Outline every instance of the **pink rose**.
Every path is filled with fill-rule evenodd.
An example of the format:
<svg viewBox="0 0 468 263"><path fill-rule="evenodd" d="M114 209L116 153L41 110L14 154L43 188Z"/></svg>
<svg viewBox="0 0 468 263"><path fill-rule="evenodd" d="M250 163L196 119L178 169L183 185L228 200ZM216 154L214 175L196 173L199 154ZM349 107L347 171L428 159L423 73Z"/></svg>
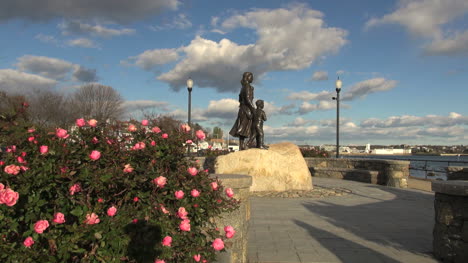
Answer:
<svg viewBox="0 0 468 263"><path fill-rule="evenodd" d="M224 247L224 242L219 238L217 238L213 241L212 246L216 251L219 251L223 249Z"/></svg>
<svg viewBox="0 0 468 263"><path fill-rule="evenodd" d="M177 191L176 190L175 195L176 199L180 200L181 199L184 197L184 192L181 190Z"/></svg>
<svg viewBox="0 0 468 263"><path fill-rule="evenodd" d="M167 181L167 178L162 176L160 176L156 178L153 180L153 184L154 182L158 187L162 188L166 185Z"/></svg>
<svg viewBox="0 0 468 263"><path fill-rule="evenodd" d="M186 219L182 220L179 226L180 230L183 231L188 231L192 230L190 228L190 220Z"/></svg>
<svg viewBox="0 0 468 263"><path fill-rule="evenodd" d="M13 189L8 188L4 188L3 184L1 184L0 195L0 204L4 204L8 206L12 206L16 204L16 203L19 198L19 193L12 190Z"/></svg>
<svg viewBox="0 0 468 263"><path fill-rule="evenodd" d="M142 120L141 123L143 126L148 126L149 122L149 121L145 119L146 120Z"/></svg>
<svg viewBox="0 0 468 263"><path fill-rule="evenodd" d="M76 119L76 124L78 127L82 127L86 125L85 120L82 118L78 119Z"/></svg>
<svg viewBox="0 0 468 263"><path fill-rule="evenodd" d="M228 197L230 198L234 196L234 190L233 192L232 188L226 188L225 192Z"/></svg>
<svg viewBox="0 0 468 263"><path fill-rule="evenodd" d="M197 168L193 167L189 167L187 170L187 172L193 176L197 175L198 172Z"/></svg>
<svg viewBox="0 0 468 263"><path fill-rule="evenodd" d="M212 189L216 191L217 189L218 191L218 186L217 182L213 182L209 185L211 185Z"/></svg>
<svg viewBox="0 0 468 263"><path fill-rule="evenodd" d="M137 131L137 129L135 125L131 124L130 124L127 129L128 131L133 132Z"/></svg>
<svg viewBox="0 0 468 263"><path fill-rule="evenodd" d="M197 262L199 262L201 258L201 255L199 254L195 255L194 254L193 259Z"/></svg>
<svg viewBox="0 0 468 263"><path fill-rule="evenodd" d="M41 154L45 154L48 153L48 146L42 145L39 150Z"/></svg>
<svg viewBox="0 0 468 263"><path fill-rule="evenodd" d="M5 164L5 162L4 161L0 161L0 166L6 165Z"/></svg>
<svg viewBox="0 0 468 263"><path fill-rule="evenodd" d="M35 243L32 237L30 236L26 238L23 243L25 245L23 246L30 247Z"/></svg>
<svg viewBox="0 0 468 263"><path fill-rule="evenodd" d="M171 247L172 237L168 236L167 236L163 238L162 243L163 246Z"/></svg>
<svg viewBox="0 0 468 263"><path fill-rule="evenodd" d="M224 229L226 238L230 239L231 238L233 237L236 232L232 226L228 226L224 227Z"/></svg>
<svg viewBox="0 0 468 263"><path fill-rule="evenodd" d="M165 261L160 259L156 259L154 263L165 263Z"/></svg>
<svg viewBox="0 0 468 263"><path fill-rule="evenodd" d="M154 133L160 133L161 131L162 130L158 127L153 127L152 130Z"/></svg>
<svg viewBox="0 0 468 263"><path fill-rule="evenodd" d="M93 119L92 119L88 121L88 125L92 127L96 127L98 122L97 120Z"/></svg>
<svg viewBox="0 0 468 263"><path fill-rule="evenodd" d="M146 146L144 142L139 142L135 144L132 148L134 150L140 150L145 148Z"/></svg>
<svg viewBox="0 0 468 263"><path fill-rule="evenodd" d="M96 144L100 141L95 137L92 137L94 138L90 141L94 144Z"/></svg>
<svg viewBox="0 0 468 263"><path fill-rule="evenodd" d="M200 193L197 189L193 189L191 192L192 197L197 197L201 194Z"/></svg>
<svg viewBox="0 0 468 263"><path fill-rule="evenodd" d="M25 172L25 171L29 170L29 168L25 166L20 166L20 169Z"/></svg>
<svg viewBox="0 0 468 263"><path fill-rule="evenodd" d="M167 139L169 137L167 133L164 133L164 135L163 133L161 137L164 139Z"/></svg>
<svg viewBox="0 0 468 263"><path fill-rule="evenodd" d="M117 211L117 208L115 206L111 206L113 207L108 208L107 213L107 215L112 217L116 215Z"/></svg>
<svg viewBox="0 0 468 263"><path fill-rule="evenodd" d="M178 210L177 215L180 219L188 219L187 214L188 216L188 213L184 207L180 207Z"/></svg>
<svg viewBox="0 0 468 263"><path fill-rule="evenodd" d="M134 168L133 167L132 168L130 164L126 164L124 167L123 172L125 173L129 173L133 172Z"/></svg>
<svg viewBox="0 0 468 263"><path fill-rule="evenodd" d="M151 146L156 146L156 142L155 141L151 141Z"/></svg>
<svg viewBox="0 0 468 263"><path fill-rule="evenodd" d="M12 145L12 146L7 147L7 152L16 152L16 147L17 149L16 145Z"/></svg>
<svg viewBox="0 0 468 263"><path fill-rule="evenodd" d="M54 217L52 221L59 224L65 223L65 217L63 213L58 212L54 214Z"/></svg>
<svg viewBox="0 0 468 263"><path fill-rule="evenodd" d="M199 140L204 140L206 137L205 133L201 130L197 130L199 131L196 131L196 135Z"/></svg>
<svg viewBox="0 0 468 263"><path fill-rule="evenodd" d="M49 226L49 224L47 220L41 220L37 221L34 225L34 229L37 233L42 234Z"/></svg>
<svg viewBox="0 0 468 263"><path fill-rule="evenodd" d="M35 129L34 128L31 128L27 130L29 132L27 133L31 133L35 132Z"/></svg>
<svg viewBox="0 0 468 263"><path fill-rule="evenodd" d="M28 141L31 142L35 140L35 137L34 136L30 136L29 138L28 136Z"/></svg>
<svg viewBox="0 0 468 263"><path fill-rule="evenodd" d="M10 165L9 165L4 168L4 171L9 174L16 175L20 172L20 167L16 165L12 165L14 164Z"/></svg>
<svg viewBox="0 0 468 263"><path fill-rule="evenodd" d="M189 140L186 141L186 144L192 144L193 142L193 141L189 139Z"/></svg>
<svg viewBox="0 0 468 263"><path fill-rule="evenodd" d="M25 159L24 161L23 157L19 156L17 158L18 163L25 163Z"/></svg>
<svg viewBox="0 0 468 263"><path fill-rule="evenodd" d="M161 211L165 214L169 214L169 212L161 203L160 206Z"/></svg>
<svg viewBox="0 0 468 263"><path fill-rule="evenodd" d="M136 202L140 201L139 200L139 198L138 197L134 197L133 201Z"/></svg>
<svg viewBox="0 0 468 263"><path fill-rule="evenodd" d="M70 195L74 195L76 193L81 191L82 190L80 185L79 184L76 184L72 185L69 189L69 191Z"/></svg>
<svg viewBox="0 0 468 263"><path fill-rule="evenodd" d="M188 124L182 124L181 126L181 130L186 133L190 132L191 128Z"/></svg>
<svg viewBox="0 0 468 263"><path fill-rule="evenodd" d="M98 160L101 156L101 153L99 151L95 150L93 150L90 155L89 154L90 159L94 160Z"/></svg>
<svg viewBox="0 0 468 263"><path fill-rule="evenodd" d="M67 130L59 128L57 128L56 131L56 135L58 138L62 138L65 139L69 137L69 135L67 131Z"/></svg>
<svg viewBox="0 0 468 263"><path fill-rule="evenodd" d="M86 217L85 223L88 224L92 225L94 224L98 224L100 221L99 216L94 213L90 213L92 214L87 214Z"/></svg>

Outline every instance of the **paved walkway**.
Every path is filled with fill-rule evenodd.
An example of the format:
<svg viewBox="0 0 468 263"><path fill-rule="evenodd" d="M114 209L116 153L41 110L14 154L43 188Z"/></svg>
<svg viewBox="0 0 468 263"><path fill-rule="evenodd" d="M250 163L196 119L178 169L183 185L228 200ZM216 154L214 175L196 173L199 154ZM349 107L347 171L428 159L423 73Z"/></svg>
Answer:
<svg viewBox="0 0 468 263"><path fill-rule="evenodd" d="M251 199L251 217L248 254L250 263L311 262L382 263L420 263L439 262L432 257L432 230L434 222L433 193L380 186L350 181L313 177L313 184L328 187L342 187L352 190L352 194L339 197L328 197L320 199L304 198L291 199L255 197Z"/></svg>

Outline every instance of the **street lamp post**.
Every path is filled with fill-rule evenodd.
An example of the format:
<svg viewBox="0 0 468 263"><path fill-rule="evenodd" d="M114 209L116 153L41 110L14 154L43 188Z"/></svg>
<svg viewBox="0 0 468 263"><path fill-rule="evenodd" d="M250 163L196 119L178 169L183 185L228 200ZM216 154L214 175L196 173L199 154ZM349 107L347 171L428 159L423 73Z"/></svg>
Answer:
<svg viewBox="0 0 468 263"><path fill-rule="evenodd" d="M189 78L186 83L187 84L188 96L188 125L189 125L191 129L191 133L192 133L191 120L191 94L193 86L193 80L190 78ZM190 156L190 152L191 144L186 144L188 145L187 152L188 156Z"/></svg>
<svg viewBox="0 0 468 263"><path fill-rule="evenodd" d="M340 93L342 85L342 81L338 78L335 83L337 96L332 98L332 99L337 101L337 109L336 128L336 158L339 158L339 111Z"/></svg>

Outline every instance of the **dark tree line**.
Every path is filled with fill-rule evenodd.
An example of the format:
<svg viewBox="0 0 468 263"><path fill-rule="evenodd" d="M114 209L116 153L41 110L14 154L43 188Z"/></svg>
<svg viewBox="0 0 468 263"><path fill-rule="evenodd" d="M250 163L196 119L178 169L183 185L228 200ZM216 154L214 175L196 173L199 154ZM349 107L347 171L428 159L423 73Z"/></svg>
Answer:
<svg viewBox="0 0 468 263"><path fill-rule="evenodd" d="M47 127L66 127L74 124L76 118L95 119L100 122L113 121L120 119L124 111L122 107L123 100L120 94L112 87L94 83L79 87L74 93L66 94L51 90L35 90L28 94L10 94L0 91L0 115L5 117L14 112L16 108L24 102L28 104L28 109L27 120L37 125Z"/></svg>

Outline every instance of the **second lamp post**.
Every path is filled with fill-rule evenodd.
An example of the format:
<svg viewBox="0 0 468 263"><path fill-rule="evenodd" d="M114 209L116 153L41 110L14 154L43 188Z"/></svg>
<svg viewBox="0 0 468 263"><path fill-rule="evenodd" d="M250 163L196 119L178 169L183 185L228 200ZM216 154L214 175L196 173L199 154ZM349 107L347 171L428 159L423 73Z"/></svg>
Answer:
<svg viewBox="0 0 468 263"><path fill-rule="evenodd" d="M335 83L337 96L332 98L332 99L337 101L337 109L336 128L336 158L339 158L339 109L340 93L342 85L342 81L338 78Z"/></svg>
<svg viewBox="0 0 468 263"><path fill-rule="evenodd" d="M192 134L191 119L191 94L193 86L193 80L190 78L189 78L186 83L187 84L188 96L188 124L191 129L190 131ZM190 152L191 144L186 144L188 145L187 153L190 157Z"/></svg>

